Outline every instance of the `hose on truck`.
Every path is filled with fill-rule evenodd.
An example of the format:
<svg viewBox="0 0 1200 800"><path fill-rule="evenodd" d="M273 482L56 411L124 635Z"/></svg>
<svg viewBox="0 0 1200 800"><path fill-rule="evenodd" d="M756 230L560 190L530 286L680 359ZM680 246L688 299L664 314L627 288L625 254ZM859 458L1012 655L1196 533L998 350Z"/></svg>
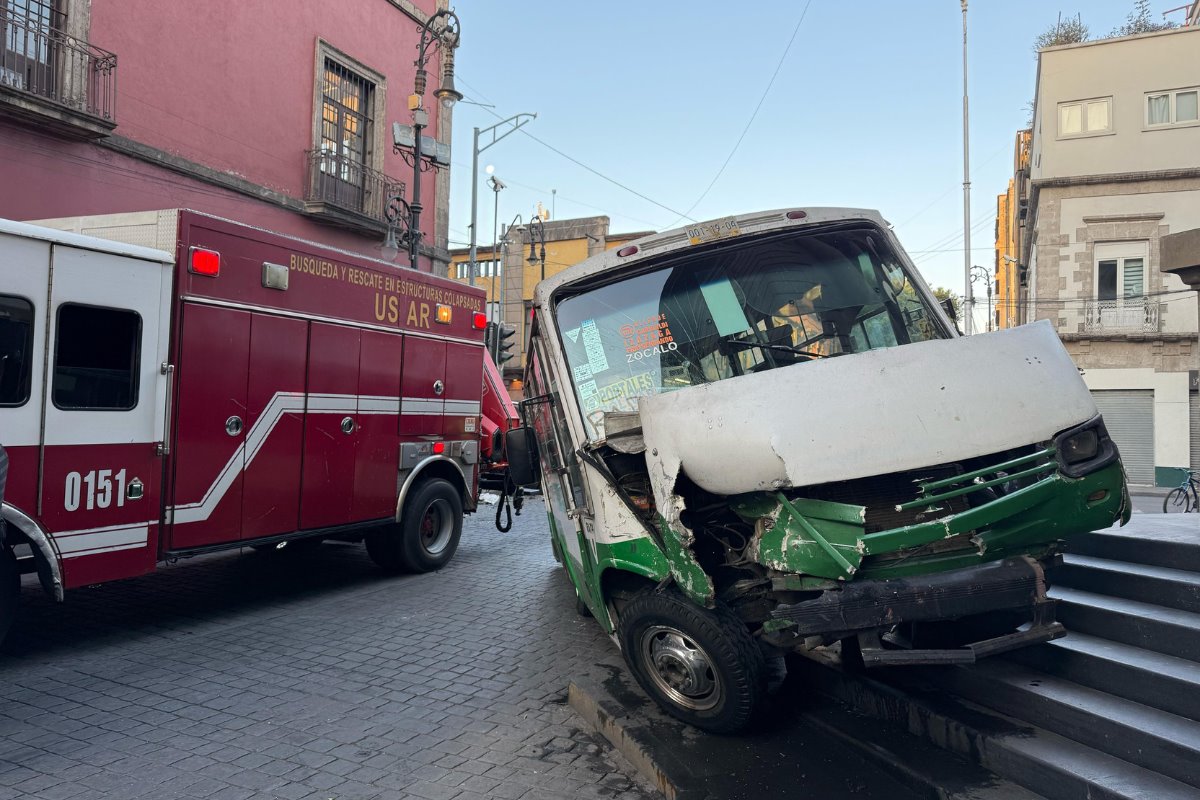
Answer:
<svg viewBox="0 0 1200 800"><path fill-rule="evenodd" d="M504 478L500 500L497 504L497 509L495 521L496 528L501 532L509 532L512 528L514 512L516 516L519 516L523 507L524 493L512 480L507 469L504 474ZM501 522L503 514L505 521Z"/></svg>

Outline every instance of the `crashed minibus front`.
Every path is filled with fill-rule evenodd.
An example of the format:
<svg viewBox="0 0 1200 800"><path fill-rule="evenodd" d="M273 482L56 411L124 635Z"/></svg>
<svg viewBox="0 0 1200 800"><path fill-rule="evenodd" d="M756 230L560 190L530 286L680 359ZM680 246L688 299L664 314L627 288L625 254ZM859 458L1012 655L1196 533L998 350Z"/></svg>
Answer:
<svg viewBox="0 0 1200 800"><path fill-rule="evenodd" d="M584 607L616 638L641 686L672 714L708 730L729 731L745 726L764 696L769 660L782 652L837 643L867 665L960 662L1060 636L1045 578L1067 536L1128 520L1129 507L1119 455L1075 367L1047 322L971 337L960 337L877 213L839 208L748 215L657 235L584 262L538 285L527 356L523 427L509 437L509 457L517 480L542 482L555 547Z"/></svg>

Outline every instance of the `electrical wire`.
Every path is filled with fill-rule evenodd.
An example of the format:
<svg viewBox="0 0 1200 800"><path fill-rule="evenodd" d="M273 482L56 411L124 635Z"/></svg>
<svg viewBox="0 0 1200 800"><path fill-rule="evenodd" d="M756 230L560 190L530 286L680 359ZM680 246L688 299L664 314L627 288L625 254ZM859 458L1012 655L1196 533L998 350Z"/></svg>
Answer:
<svg viewBox="0 0 1200 800"><path fill-rule="evenodd" d="M523 126L516 130L551 151L600 178L642 199L677 216L691 220L692 218L685 215L610 177L539 138L531 134ZM485 101L491 102L485 96L460 76L456 75L456 79L477 96ZM500 120L506 119L501 114L490 108L483 109Z"/></svg>
<svg viewBox="0 0 1200 800"><path fill-rule="evenodd" d="M713 178L697 200L689 207L687 211L666 227L670 229L675 227L684 219L692 219L689 215L705 198L722 175L739 148L754 122L766 99L792 47L812 1L808 0L805 5L788 42L766 86L740 135L722 164Z"/></svg>

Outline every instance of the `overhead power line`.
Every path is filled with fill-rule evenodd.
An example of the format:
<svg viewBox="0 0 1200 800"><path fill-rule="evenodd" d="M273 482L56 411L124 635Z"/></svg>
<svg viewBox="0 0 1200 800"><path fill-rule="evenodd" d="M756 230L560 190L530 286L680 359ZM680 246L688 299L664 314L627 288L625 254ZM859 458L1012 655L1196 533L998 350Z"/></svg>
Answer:
<svg viewBox="0 0 1200 800"><path fill-rule="evenodd" d="M679 217L691 220L692 218L669 207L605 174L568 154L528 132L522 126L518 131L539 144L598 177L646 201ZM457 80L480 98L489 102L489 100L460 76L456 75ZM504 119L501 114L492 109L484 107L486 111L499 119Z"/></svg>
<svg viewBox="0 0 1200 800"><path fill-rule="evenodd" d="M688 209L667 227L671 229L684 219L691 219L688 215L701 203L725 171L733 157L736 153L754 122L780 71L790 51L811 4L811 0L807 1L793 30L790 38L767 84L740 135L719 169L701 195Z"/></svg>

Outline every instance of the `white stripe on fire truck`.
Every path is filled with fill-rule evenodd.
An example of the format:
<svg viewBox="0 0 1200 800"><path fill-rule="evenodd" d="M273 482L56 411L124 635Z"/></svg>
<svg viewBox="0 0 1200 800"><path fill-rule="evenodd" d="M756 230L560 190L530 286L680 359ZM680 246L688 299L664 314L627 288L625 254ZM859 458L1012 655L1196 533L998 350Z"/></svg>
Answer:
<svg viewBox="0 0 1200 800"><path fill-rule="evenodd" d="M144 547L148 544L148 530L150 522L135 523L72 531L66 531L52 534L57 548L64 559L90 555L106 552Z"/></svg>
<svg viewBox="0 0 1200 800"><path fill-rule="evenodd" d="M408 397L370 396L314 393L277 392L246 434L244 441L237 447L201 500L171 507L174 524L184 524L206 520L211 515L239 474L250 465L283 415L290 412L362 414L377 414L477 416L481 410L481 402L472 400L438 399Z"/></svg>

